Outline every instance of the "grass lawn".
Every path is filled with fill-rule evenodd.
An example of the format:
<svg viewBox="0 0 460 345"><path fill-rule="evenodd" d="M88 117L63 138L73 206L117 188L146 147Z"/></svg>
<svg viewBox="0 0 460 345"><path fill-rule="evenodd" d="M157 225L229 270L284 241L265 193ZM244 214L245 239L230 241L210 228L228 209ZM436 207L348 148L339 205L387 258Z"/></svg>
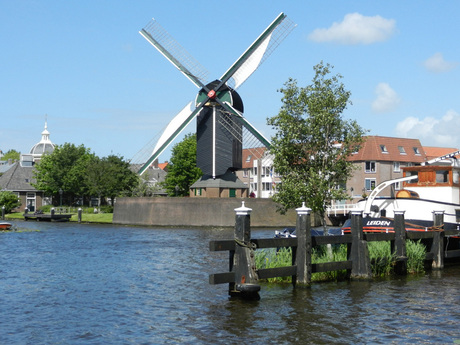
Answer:
<svg viewBox="0 0 460 345"><path fill-rule="evenodd" d="M90 213L83 213L82 216L82 223L105 223L109 224L112 223L113 219L113 213L96 213L98 214ZM23 213L19 212L15 212L17 213L6 214L5 217L6 220L24 220ZM75 222L79 221L78 220L78 215L73 213L70 221Z"/></svg>

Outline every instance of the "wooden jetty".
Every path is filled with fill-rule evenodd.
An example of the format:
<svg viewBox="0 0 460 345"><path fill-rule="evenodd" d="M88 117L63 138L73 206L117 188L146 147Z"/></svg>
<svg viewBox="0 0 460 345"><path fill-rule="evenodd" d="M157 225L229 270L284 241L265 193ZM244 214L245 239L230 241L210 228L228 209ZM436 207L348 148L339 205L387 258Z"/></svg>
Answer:
<svg viewBox="0 0 460 345"><path fill-rule="evenodd" d="M367 243L371 241L390 241L392 250L395 260L395 274L407 275L406 240L422 240L426 246L427 250L425 257L425 261L431 264L432 269L443 269L445 258L460 258L460 246L453 246L448 236L460 236L460 231L446 231L442 230L443 218L443 212L433 212L433 225L440 229L435 231L415 231L409 232L405 230L404 211L395 211L395 220L394 233L363 233L362 211L356 211L351 213L351 234L335 236L311 236L310 214L312 210L303 206L297 209L296 238L278 238L256 239L251 238L250 223L250 215L251 209L245 208L243 201L243 206L235 210L236 216L234 240L220 240L210 241L209 245L210 251L229 251L229 272L210 274L209 279L209 284L229 284L229 295L252 299L259 298L260 285L257 280L279 277L292 276L292 282L294 286L310 286L312 273L342 270L347 270L347 277L352 280L368 280L372 278L371 267ZM254 253L255 249L288 247L292 248L292 265L285 267L258 269L255 264ZM312 264L311 253L314 246L329 244L347 244L347 261L320 263Z"/></svg>
<svg viewBox="0 0 460 345"><path fill-rule="evenodd" d="M55 215L47 214L24 214L24 218L27 222L27 220L46 221L51 221L62 222L69 221L72 215L70 214L53 214Z"/></svg>
<svg viewBox="0 0 460 345"><path fill-rule="evenodd" d="M40 213L39 212L33 213L29 213L26 211L23 215L25 220L48 221L61 222L65 222L69 221L72 216L72 214L56 214L56 213L53 207L50 214Z"/></svg>

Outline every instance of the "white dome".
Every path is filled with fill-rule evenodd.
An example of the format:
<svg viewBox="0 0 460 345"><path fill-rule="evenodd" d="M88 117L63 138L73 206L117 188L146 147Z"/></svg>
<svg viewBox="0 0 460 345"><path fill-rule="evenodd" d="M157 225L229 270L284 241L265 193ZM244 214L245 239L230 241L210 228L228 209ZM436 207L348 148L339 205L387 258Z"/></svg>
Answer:
<svg viewBox="0 0 460 345"><path fill-rule="evenodd" d="M49 137L50 133L47 129L47 122L45 122L45 127L42 133L42 137L41 141L33 146L30 151L30 154L32 154L34 158L34 160L38 158L38 159L45 153L51 153L54 151L55 145L50 141Z"/></svg>

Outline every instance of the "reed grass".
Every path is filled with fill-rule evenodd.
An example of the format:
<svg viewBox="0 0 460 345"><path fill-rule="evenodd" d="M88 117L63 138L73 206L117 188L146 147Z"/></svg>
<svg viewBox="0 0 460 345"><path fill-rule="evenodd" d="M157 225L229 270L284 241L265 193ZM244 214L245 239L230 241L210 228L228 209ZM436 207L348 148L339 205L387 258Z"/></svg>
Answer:
<svg viewBox="0 0 460 345"><path fill-rule="evenodd" d="M392 275L393 271L395 259L391 252L391 245L389 241L369 242L368 245L372 273L374 277L380 277ZM292 265L292 252L291 248L282 248L278 250L272 249L264 249L255 251L255 261L257 269L268 268L274 268ZM407 240L406 245L408 273L415 274L424 272L424 262L426 250L425 246L420 241L415 241ZM317 246L312 249L312 263L319 263L345 261L347 260L347 245L343 244L341 245L332 246L332 257L326 246ZM322 272L312 274L312 281L335 281L344 280L347 274L346 270ZM288 283L292 282L292 278L290 277L283 277L269 278L267 282L277 282Z"/></svg>

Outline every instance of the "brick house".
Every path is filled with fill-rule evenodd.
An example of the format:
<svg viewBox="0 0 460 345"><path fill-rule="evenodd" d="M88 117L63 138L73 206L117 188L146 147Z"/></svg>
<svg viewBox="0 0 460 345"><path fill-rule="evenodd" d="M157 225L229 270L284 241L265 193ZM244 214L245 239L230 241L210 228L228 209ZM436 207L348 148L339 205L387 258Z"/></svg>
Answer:
<svg viewBox="0 0 460 345"><path fill-rule="evenodd" d="M353 153L349 160L352 161L356 169L352 177L347 181L346 186L348 192L353 199L360 199L365 195L369 195L372 190L383 181L399 178L403 176L402 168L408 166L419 165L427 160L426 153L418 139L397 138L393 137L373 136L368 136L357 152ZM382 195L389 196L395 191L393 190L384 190ZM394 189L399 190L402 186L396 185ZM355 202L356 200L350 201Z"/></svg>

